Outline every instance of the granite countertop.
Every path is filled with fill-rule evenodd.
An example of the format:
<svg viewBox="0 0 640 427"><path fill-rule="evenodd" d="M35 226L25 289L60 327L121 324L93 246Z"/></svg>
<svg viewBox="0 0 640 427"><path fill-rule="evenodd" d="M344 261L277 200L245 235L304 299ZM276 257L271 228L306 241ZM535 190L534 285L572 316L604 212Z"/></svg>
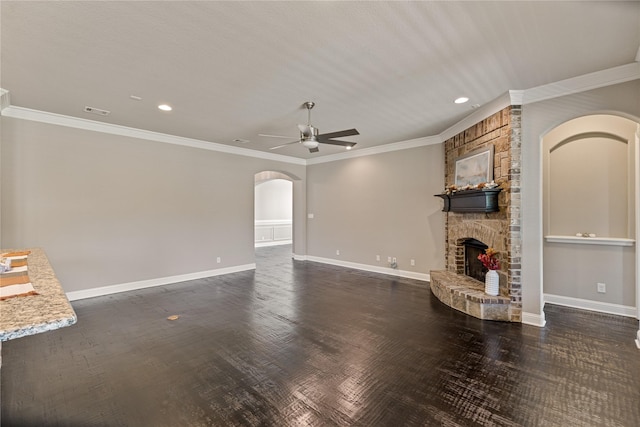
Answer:
<svg viewBox="0 0 640 427"><path fill-rule="evenodd" d="M28 256L28 275L35 290L40 295L10 298L0 302L0 342L53 330L72 325L76 323L77 317L43 250L39 248L33 248ZM12 251L16 249L0 250L0 254Z"/></svg>

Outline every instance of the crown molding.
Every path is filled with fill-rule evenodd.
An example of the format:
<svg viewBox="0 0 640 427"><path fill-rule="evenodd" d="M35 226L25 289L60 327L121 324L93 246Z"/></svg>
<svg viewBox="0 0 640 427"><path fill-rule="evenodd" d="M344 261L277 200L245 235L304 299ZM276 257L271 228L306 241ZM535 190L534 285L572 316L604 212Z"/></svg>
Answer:
<svg viewBox="0 0 640 427"><path fill-rule="evenodd" d="M524 91L522 90L509 90L508 93L511 105L523 105Z"/></svg>
<svg viewBox="0 0 640 427"><path fill-rule="evenodd" d="M579 76L545 85L523 90L510 90L488 103L480 107L471 114L439 134L441 141L445 141L495 113L511 105L523 105L560 97L572 94L640 79L640 61Z"/></svg>
<svg viewBox="0 0 640 427"><path fill-rule="evenodd" d="M390 152L431 145L438 144L442 142L439 136L430 136L399 142L386 144L360 150L351 151L319 157L307 160L307 165L317 164L331 162L335 161Z"/></svg>
<svg viewBox="0 0 640 427"><path fill-rule="evenodd" d="M439 138L443 142L460 133L499 111L511 105L511 97L509 92L505 92L505 93L486 104L476 109L473 113L456 123L439 134Z"/></svg>
<svg viewBox="0 0 640 427"><path fill-rule="evenodd" d="M189 138L182 137L150 131L74 117L13 106L9 106L1 110L2 116L34 121L68 127L135 138L190 147L195 148L269 160L301 165L306 165L306 160L298 158L231 146Z"/></svg>
<svg viewBox="0 0 640 427"><path fill-rule="evenodd" d="M523 99L523 104L529 104L555 98L622 83L638 79L640 79L640 62L635 62L575 77L556 82L524 90Z"/></svg>
<svg viewBox="0 0 640 427"><path fill-rule="evenodd" d="M276 154L155 132L41 111L10 105L9 91L0 88L0 110L2 116L17 118L106 133L179 145L202 149L299 165L312 165L396 151L441 143L458 134L495 113L511 105L524 105L635 80L640 78L640 61L587 74L524 90L510 90L473 111L472 113L437 135L429 136L362 149L306 159ZM640 47L635 60L640 60Z"/></svg>

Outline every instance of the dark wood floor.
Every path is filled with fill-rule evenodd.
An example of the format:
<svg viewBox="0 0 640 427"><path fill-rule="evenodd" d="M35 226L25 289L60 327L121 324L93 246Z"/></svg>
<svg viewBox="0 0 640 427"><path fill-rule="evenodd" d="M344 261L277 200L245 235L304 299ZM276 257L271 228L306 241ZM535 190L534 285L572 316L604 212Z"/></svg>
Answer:
<svg viewBox="0 0 640 427"><path fill-rule="evenodd" d="M259 249L257 270L74 302L79 319L76 326L3 343L2 387L2 426L507 426L640 426L640 354L633 341L638 325L636 320L552 306L546 308L547 328L478 320L447 308L431 295L426 283L309 262L291 261L289 246ZM166 317L176 314L181 318L172 322Z"/></svg>

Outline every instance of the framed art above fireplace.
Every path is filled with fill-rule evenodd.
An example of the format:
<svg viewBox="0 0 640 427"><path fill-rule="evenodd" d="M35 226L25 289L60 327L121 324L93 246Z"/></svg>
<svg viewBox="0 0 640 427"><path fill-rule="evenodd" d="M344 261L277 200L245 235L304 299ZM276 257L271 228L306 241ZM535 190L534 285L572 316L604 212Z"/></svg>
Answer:
<svg viewBox="0 0 640 427"><path fill-rule="evenodd" d="M473 151L456 159L455 162L455 186L459 188L467 186L474 186L481 183L489 183L494 179L493 175L494 145L482 149Z"/></svg>

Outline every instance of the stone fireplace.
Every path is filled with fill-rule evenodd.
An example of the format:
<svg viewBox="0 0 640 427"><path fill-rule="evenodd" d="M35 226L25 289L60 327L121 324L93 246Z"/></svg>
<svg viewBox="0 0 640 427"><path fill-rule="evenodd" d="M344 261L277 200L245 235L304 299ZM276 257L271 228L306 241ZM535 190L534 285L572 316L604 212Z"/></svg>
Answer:
<svg viewBox="0 0 640 427"><path fill-rule="evenodd" d="M446 271L431 271L431 291L444 303L458 310L482 319L520 322L522 309L520 274L521 241L520 222L520 106L510 106L476 124L445 142L445 183L447 187L454 183L455 159L473 151L494 145L494 180L502 189L498 196L499 212L447 212L445 225L446 239ZM494 248L500 261L500 287L498 296L490 296L484 293L483 271L478 272L471 261L487 247Z"/></svg>

